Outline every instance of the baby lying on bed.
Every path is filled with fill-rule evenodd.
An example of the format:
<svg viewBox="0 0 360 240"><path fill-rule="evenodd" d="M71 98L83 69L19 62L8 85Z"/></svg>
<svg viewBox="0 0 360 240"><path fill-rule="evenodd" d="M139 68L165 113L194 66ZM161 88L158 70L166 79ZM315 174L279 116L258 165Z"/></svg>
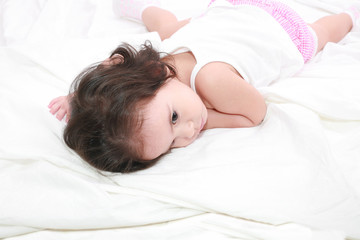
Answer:
<svg viewBox="0 0 360 240"><path fill-rule="evenodd" d="M139 51L127 44L120 45L105 61L91 66L78 75L73 84L73 92L66 96L56 98L49 105L50 110L60 121L66 115L67 124L64 134L65 143L93 166L101 170L116 172L131 172L147 168L153 165L172 148L183 147L193 142L203 130L213 128L235 128L256 126L262 122L266 114L266 103L256 88L266 86L277 79L290 76L296 72L329 42L338 42L351 30L359 16L359 10L353 7L343 13L324 17L311 24L306 24L297 13L284 4L270 0L212 0L208 9L201 17L179 21L172 13L159 7L158 2L142 0L137 1L119 0L113 2L117 15L141 19L149 31L157 31L163 41L161 50L170 54L161 54L152 47L151 43L146 42Z"/></svg>

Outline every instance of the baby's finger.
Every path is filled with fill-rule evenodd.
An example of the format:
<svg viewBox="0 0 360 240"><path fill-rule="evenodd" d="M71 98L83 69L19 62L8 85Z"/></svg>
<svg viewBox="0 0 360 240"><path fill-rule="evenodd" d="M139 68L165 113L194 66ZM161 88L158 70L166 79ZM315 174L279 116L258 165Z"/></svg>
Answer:
<svg viewBox="0 0 360 240"><path fill-rule="evenodd" d="M62 109L61 109L57 112L56 117L60 122L62 119L63 119L66 113L67 112Z"/></svg>
<svg viewBox="0 0 360 240"><path fill-rule="evenodd" d="M54 115L57 111L58 112L61 107L61 104L55 103L50 109L50 113Z"/></svg>
<svg viewBox="0 0 360 240"><path fill-rule="evenodd" d="M68 123L70 119L70 114L68 112L66 115L66 123Z"/></svg>
<svg viewBox="0 0 360 240"><path fill-rule="evenodd" d="M63 97L58 97L52 100L51 101L48 106L48 108L50 108L62 98Z"/></svg>

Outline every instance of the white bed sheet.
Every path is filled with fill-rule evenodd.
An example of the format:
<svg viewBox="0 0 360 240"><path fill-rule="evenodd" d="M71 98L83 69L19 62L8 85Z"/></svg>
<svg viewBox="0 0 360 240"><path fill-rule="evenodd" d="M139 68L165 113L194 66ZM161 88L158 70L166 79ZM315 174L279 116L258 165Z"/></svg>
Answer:
<svg viewBox="0 0 360 240"><path fill-rule="evenodd" d="M340 44L330 44L296 76L283 80L260 90L268 102L268 114L262 126L249 129L217 129L205 131L195 143L185 148L174 150L153 168L132 174L101 174L85 164L78 156L66 148L61 138L64 122L59 122L48 112L47 105L52 98L66 94L73 77L88 64L102 60L122 41L138 45L149 39L156 45L160 42L156 33L147 33L143 25L126 19L115 18L111 10L111 1L31 0L1 0L0 5L0 134L0 238L16 240L35 239L224 239L327 239L360 239L360 27L355 28ZM338 12L346 5L358 1L330 0L284 0L310 22L323 15ZM172 10L181 18L199 14L207 6L207 1L169 1L163 1L164 6Z"/></svg>

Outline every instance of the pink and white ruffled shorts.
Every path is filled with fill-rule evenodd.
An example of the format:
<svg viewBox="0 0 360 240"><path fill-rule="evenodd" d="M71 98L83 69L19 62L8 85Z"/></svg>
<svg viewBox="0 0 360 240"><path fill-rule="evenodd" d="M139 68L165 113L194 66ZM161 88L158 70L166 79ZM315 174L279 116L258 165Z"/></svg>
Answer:
<svg viewBox="0 0 360 240"><path fill-rule="evenodd" d="M291 39L298 49L304 58L304 62L308 61L316 54L317 48L317 39L316 34L298 14L292 9L288 6L280 2L269 0L226 0L234 5L250 5L260 7L274 17L289 35ZM211 0L210 5L217 0Z"/></svg>

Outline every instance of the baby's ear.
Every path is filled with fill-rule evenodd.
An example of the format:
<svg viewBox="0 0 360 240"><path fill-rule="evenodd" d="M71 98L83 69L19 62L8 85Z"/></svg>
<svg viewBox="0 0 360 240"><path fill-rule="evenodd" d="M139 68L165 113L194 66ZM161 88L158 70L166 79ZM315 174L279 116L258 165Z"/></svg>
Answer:
<svg viewBox="0 0 360 240"><path fill-rule="evenodd" d="M124 57L122 55L118 54L115 54L111 56L111 57L104 60L101 65L108 66L110 66L120 64L124 62Z"/></svg>

